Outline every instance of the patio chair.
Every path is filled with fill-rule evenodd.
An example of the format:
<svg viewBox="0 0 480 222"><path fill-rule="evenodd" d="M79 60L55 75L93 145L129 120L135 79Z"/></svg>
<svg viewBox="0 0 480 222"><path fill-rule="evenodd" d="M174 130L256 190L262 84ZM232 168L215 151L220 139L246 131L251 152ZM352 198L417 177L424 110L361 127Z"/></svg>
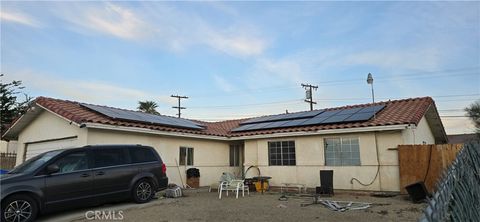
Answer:
<svg viewBox="0 0 480 222"><path fill-rule="evenodd" d="M213 187L217 186L217 192L219 192L221 187L220 187L223 181L224 183L225 181L229 182L235 179L235 176L231 173L227 172L223 172L219 180L218 184L216 183L217 184L212 184L209 189L209 192L211 192L212 188Z"/></svg>
<svg viewBox="0 0 480 222"><path fill-rule="evenodd" d="M226 191L226 195L228 196L228 192L231 191L235 191L236 193L236 199L238 199L239 193L239 191L242 191L242 197L244 197L245 189L244 180L232 180L230 181L222 181L219 187L219 199L221 199L222 193L222 191Z"/></svg>

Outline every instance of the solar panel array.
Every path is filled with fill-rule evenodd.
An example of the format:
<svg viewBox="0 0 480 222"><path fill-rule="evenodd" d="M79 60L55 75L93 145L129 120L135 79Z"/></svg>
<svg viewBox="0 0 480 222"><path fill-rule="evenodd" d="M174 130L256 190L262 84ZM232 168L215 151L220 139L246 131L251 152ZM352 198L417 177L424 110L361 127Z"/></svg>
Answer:
<svg viewBox="0 0 480 222"><path fill-rule="evenodd" d="M181 128L196 129L203 129L203 125L189 120L167 116L145 113L136 111L126 110L108 107L88 104L82 104L81 105L87 108L114 119L124 120L131 121L169 126Z"/></svg>
<svg viewBox="0 0 480 222"><path fill-rule="evenodd" d="M283 114L261 117L250 119L241 123L240 126L232 130L234 132L267 129L302 126L326 124L339 123L356 122L369 120L377 113L385 107L385 105L375 105L377 106L360 107L326 111L324 110L319 110L287 114Z"/></svg>

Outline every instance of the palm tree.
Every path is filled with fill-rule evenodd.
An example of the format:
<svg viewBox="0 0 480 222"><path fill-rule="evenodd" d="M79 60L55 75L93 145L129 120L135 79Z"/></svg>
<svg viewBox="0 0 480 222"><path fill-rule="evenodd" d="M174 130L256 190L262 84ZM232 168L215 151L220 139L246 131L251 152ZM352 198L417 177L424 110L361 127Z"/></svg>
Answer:
<svg viewBox="0 0 480 222"><path fill-rule="evenodd" d="M158 106L156 102L152 101L151 101L145 100L147 101L138 101L139 105L137 109L142 112L159 115L160 114L156 109Z"/></svg>

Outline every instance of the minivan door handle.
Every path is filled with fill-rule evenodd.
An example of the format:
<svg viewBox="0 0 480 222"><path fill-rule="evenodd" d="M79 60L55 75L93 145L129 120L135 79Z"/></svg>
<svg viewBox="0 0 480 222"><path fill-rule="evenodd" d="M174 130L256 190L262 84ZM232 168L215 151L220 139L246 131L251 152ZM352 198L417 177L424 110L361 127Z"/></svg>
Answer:
<svg viewBox="0 0 480 222"><path fill-rule="evenodd" d="M101 175L104 175L106 173L104 171L100 171L95 174L99 176Z"/></svg>
<svg viewBox="0 0 480 222"><path fill-rule="evenodd" d="M80 177L88 177L91 175L87 173L83 173L85 174L81 174Z"/></svg>

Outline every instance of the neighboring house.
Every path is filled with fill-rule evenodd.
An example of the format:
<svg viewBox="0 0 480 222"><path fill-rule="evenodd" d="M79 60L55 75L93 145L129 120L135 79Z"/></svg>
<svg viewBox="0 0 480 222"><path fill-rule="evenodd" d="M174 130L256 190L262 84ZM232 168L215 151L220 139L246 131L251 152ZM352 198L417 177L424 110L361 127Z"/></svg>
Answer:
<svg viewBox="0 0 480 222"><path fill-rule="evenodd" d="M17 141L8 141L0 140L0 153L16 153L17 147Z"/></svg>
<svg viewBox="0 0 480 222"><path fill-rule="evenodd" d="M463 134L447 135L449 143L456 144L460 144L467 143L474 140L478 140L479 139L479 135L474 133L470 134Z"/></svg>
<svg viewBox="0 0 480 222"><path fill-rule="evenodd" d="M185 169L192 166L200 169L200 185L210 185L217 182L222 172L227 171L240 174L249 166L258 166L262 175L272 176L270 185L277 186L284 182L305 184L309 187L319 186L319 169L334 169L334 189L393 191L400 191L398 159L396 147L400 144L438 144L447 143L447 137L433 100L429 97L417 98L341 107L319 110L211 123L163 116L153 116L143 113L102 106L83 104L78 102L40 97L35 100L29 111L16 121L3 136L9 140L18 140L17 165L38 153L53 149L73 147L94 144L139 144L150 145L158 150L167 166L167 172L171 182L181 184L179 170L185 179ZM351 178L356 178L363 183L372 183L368 186L362 186Z"/></svg>

